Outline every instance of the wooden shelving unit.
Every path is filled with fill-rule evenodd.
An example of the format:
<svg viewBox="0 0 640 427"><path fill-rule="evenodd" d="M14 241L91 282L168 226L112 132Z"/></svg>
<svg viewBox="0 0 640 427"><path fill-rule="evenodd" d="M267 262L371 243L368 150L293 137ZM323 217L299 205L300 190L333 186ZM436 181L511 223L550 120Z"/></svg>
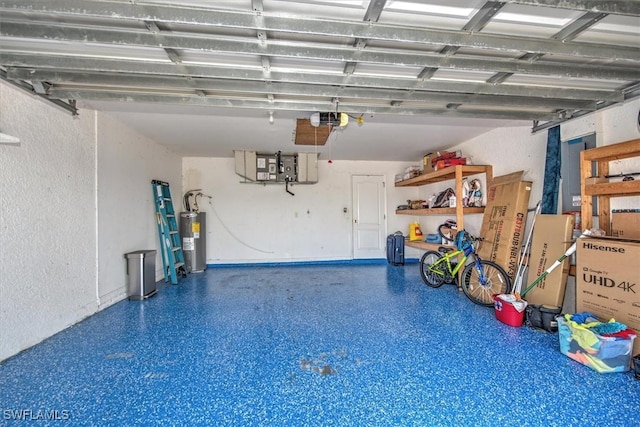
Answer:
<svg viewBox="0 0 640 427"><path fill-rule="evenodd" d="M592 196L598 197L599 228L605 231L607 235L611 235L610 222L610 197L636 196L640 196L640 180L587 184L588 178L591 178L592 164L597 162L598 177L604 177L609 174L609 161L636 157L640 157L640 138L628 141L582 151L580 156L581 166L581 212L582 230L593 228L593 209Z"/></svg>
<svg viewBox="0 0 640 427"><path fill-rule="evenodd" d="M413 241L405 240L405 245L411 247L423 250L437 250L441 247L445 247L453 249L455 249L455 247L451 245L440 244L428 243L424 241Z"/></svg>
<svg viewBox="0 0 640 427"><path fill-rule="evenodd" d="M395 187L413 187L426 185L451 180L455 180L456 207L450 208L419 209L401 210L397 210L395 214L408 215L455 215L459 230L464 228L464 214L476 214L484 212L484 207L476 207L466 208L462 207L462 182L463 178L471 175L485 174L487 184L492 180L492 166L486 165L458 165L453 166L395 183ZM424 242L410 242L413 243L423 243L429 245ZM440 245L434 245L436 249Z"/></svg>

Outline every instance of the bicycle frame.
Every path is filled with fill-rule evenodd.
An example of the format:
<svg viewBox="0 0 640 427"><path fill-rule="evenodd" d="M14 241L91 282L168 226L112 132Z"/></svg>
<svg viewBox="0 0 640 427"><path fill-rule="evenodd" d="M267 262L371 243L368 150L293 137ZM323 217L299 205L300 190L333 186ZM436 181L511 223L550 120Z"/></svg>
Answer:
<svg viewBox="0 0 640 427"><path fill-rule="evenodd" d="M466 262L470 255L474 255L474 261L479 272L482 280L484 280L484 272L483 272L479 262L479 258L476 253L474 245L470 245L463 250L457 249L453 251L445 253L440 259L429 267L429 270L437 274L441 273L438 268L443 263L445 263L447 271L452 277L456 276L460 269L466 266ZM453 269L451 266L451 259L459 256L462 255Z"/></svg>
<svg viewBox="0 0 640 427"><path fill-rule="evenodd" d="M456 248L444 253L432 250L425 252L421 259L420 275L425 284L435 289L446 283L453 283L457 281L458 286L473 303L485 306L493 306L493 295L500 293L509 293L511 289L510 278L501 266L491 261L481 259L476 252L476 244L483 239L474 238L464 231L459 231L466 233L455 238ZM454 257L456 262L452 265Z"/></svg>

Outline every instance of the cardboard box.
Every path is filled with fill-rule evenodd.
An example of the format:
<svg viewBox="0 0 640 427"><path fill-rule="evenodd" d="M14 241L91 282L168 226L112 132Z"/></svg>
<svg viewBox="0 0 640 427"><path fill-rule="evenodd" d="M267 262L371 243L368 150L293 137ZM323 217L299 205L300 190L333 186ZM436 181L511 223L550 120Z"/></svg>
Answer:
<svg viewBox="0 0 640 427"><path fill-rule="evenodd" d="M458 150L459 151L447 152L438 152L436 156L434 156L431 160L432 166L436 167L435 166L439 161L462 157L462 152Z"/></svg>
<svg viewBox="0 0 640 427"><path fill-rule="evenodd" d="M639 333L640 329L640 241L625 239L602 237L598 238L578 238L576 264L576 312L589 312L599 317L600 321L607 321L613 318ZM640 339L636 339L633 348L633 355L640 354Z"/></svg>
<svg viewBox="0 0 640 427"><path fill-rule="evenodd" d="M613 210L611 216L611 236L616 237L634 239L640 240L640 210L636 209L630 209L628 210Z"/></svg>
<svg viewBox="0 0 640 427"><path fill-rule="evenodd" d="M574 215L545 215L541 214L536 216L535 224L532 238L527 279L527 283L531 283L566 252L572 242ZM528 292L524 298L530 304L542 304L557 307L563 307L566 285L570 264L570 258L566 258L561 265L548 274L544 279Z"/></svg>
<svg viewBox="0 0 640 427"><path fill-rule="evenodd" d="M495 262L502 266L513 281L516 272L522 241L524 237L529 198L531 191L531 182L522 181L523 171L510 174L494 178L488 185L487 196L487 205L484 212L480 235L484 240L479 249L478 253L481 258Z"/></svg>
<svg viewBox="0 0 640 427"><path fill-rule="evenodd" d="M430 153L423 156L422 173L423 174L424 174L436 171L435 170L432 164L432 160L440 154L438 153Z"/></svg>
<svg viewBox="0 0 640 427"><path fill-rule="evenodd" d="M467 163L467 158L463 157L454 157L456 158L451 158L437 161L434 166L435 171L443 169L447 167L459 165L466 165Z"/></svg>

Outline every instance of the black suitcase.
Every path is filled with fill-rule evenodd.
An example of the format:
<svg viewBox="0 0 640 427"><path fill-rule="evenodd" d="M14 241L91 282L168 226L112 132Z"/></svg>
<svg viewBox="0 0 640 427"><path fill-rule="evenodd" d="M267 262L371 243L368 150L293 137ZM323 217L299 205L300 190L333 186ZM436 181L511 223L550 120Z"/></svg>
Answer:
<svg viewBox="0 0 640 427"><path fill-rule="evenodd" d="M398 266L399 265L404 265L405 261L404 252L404 243L405 245L404 236L399 232L395 232L397 233L387 236L387 259L388 263Z"/></svg>

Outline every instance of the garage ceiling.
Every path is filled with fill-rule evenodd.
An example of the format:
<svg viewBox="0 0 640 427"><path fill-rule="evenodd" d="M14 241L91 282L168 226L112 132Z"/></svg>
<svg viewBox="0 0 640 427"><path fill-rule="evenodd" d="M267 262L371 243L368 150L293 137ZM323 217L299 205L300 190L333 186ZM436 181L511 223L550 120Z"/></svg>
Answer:
<svg viewBox="0 0 640 427"><path fill-rule="evenodd" d="M102 110L185 155L230 157L234 148L266 150L294 149L295 121L316 112L346 112L353 118L346 129L333 131L345 146L327 155L335 158L373 160L407 160L437 146L452 145L496 127L527 124L536 130L640 96L640 2L580 0L443 0L421 1L369 0L302 0L162 1L25 0L0 2L0 77L77 114L86 106ZM355 124L358 117L365 119L362 127Z"/></svg>

